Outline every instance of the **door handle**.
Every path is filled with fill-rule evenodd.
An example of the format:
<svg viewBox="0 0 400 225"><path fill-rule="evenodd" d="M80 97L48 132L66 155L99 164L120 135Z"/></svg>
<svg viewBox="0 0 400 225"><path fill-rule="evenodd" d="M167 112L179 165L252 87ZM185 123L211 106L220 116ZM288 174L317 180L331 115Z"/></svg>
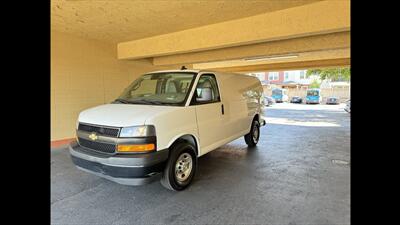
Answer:
<svg viewBox="0 0 400 225"><path fill-rule="evenodd" d="M222 103L221 108L222 115L224 115L224 105Z"/></svg>

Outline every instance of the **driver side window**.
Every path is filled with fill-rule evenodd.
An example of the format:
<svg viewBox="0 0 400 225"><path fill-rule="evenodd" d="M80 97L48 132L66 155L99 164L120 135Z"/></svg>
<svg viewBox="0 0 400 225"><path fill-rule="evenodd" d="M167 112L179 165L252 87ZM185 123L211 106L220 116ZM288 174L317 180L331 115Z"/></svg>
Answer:
<svg viewBox="0 0 400 225"><path fill-rule="evenodd" d="M195 92L192 99L192 103L195 104L204 104L218 102L220 101L220 97L219 93L218 86L215 76L212 74L203 74L199 79Z"/></svg>

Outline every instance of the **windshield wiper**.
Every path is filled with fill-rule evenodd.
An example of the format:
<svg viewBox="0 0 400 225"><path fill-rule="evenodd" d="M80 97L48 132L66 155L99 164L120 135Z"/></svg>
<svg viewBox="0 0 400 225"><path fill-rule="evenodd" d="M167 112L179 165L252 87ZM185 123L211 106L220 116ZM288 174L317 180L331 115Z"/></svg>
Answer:
<svg viewBox="0 0 400 225"><path fill-rule="evenodd" d="M120 102L125 104L129 104L132 103L128 101L123 99L117 98L119 99L117 99L113 102L117 102L115 101Z"/></svg>
<svg viewBox="0 0 400 225"><path fill-rule="evenodd" d="M144 99L139 99L141 100L136 100L129 102L132 103L145 103L149 104L160 105L166 104L168 103L164 103L159 101Z"/></svg>
<svg viewBox="0 0 400 225"><path fill-rule="evenodd" d="M120 102L126 104L140 104L157 105L174 105L178 103L170 103L162 102L154 100L144 99L128 101L128 100L118 98L113 102Z"/></svg>

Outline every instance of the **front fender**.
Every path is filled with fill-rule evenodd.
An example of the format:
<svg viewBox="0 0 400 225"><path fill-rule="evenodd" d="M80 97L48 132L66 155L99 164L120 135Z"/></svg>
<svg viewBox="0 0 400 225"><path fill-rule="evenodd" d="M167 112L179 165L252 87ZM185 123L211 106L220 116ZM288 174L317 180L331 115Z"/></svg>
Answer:
<svg viewBox="0 0 400 225"><path fill-rule="evenodd" d="M200 144L199 139L196 134L188 133L182 133L175 136L174 136L168 144L168 148L169 148L180 138L187 139L189 136L194 139L194 144L197 150L197 155L199 155L200 151Z"/></svg>
<svg viewBox="0 0 400 225"><path fill-rule="evenodd" d="M193 107L178 107L174 110L159 114L153 117L146 120L146 125L154 125L156 130L157 142L157 150L169 148L174 141L178 138L186 134L190 134L196 137L196 141L198 141L197 136L198 138L197 124L195 108Z"/></svg>

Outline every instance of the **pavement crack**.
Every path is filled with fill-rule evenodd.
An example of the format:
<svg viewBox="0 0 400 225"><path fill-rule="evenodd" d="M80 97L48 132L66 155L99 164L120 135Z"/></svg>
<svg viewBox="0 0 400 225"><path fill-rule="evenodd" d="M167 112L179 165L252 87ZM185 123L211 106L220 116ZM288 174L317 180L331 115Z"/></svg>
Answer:
<svg viewBox="0 0 400 225"><path fill-rule="evenodd" d="M74 195L67 196L63 198L57 200L51 203L52 206L54 204L65 199L67 199L75 196L86 191L93 189L103 184L101 183L100 183L96 185L88 188L86 188L78 192L73 194Z"/></svg>

